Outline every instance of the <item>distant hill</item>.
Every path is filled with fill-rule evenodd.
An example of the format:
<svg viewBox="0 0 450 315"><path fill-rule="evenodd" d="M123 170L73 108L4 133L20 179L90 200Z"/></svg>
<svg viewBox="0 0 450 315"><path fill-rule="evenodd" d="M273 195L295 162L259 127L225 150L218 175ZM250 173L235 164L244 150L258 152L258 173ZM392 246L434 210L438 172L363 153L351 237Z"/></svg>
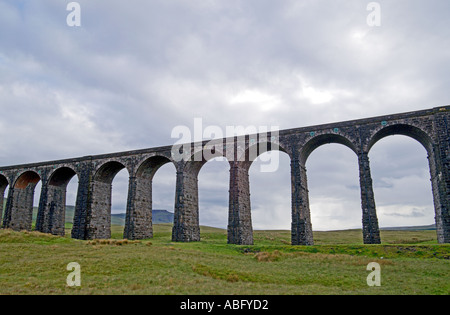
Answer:
<svg viewBox="0 0 450 315"><path fill-rule="evenodd" d="M173 223L174 218L174 214L166 210L152 210L152 218L153 224L169 223ZM125 213L121 213L119 214L112 214L111 217L112 224L123 225L125 225L125 221L126 215Z"/></svg>
<svg viewBox="0 0 450 315"><path fill-rule="evenodd" d="M383 230L391 230L402 231L421 230L436 230L436 225L434 224L430 224L432 225L419 226L415 226L397 227L383 227L379 229Z"/></svg>

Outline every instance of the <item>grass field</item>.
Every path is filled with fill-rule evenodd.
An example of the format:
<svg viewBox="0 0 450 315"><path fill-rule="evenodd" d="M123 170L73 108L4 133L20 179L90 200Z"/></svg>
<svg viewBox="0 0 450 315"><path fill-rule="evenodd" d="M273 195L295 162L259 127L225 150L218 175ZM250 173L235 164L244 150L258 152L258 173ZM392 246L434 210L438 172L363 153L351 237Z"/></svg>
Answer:
<svg viewBox="0 0 450 315"><path fill-rule="evenodd" d="M226 241L226 231L220 229L201 227L202 242L186 243L171 243L171 224L154 225L155 235L153 239L140 241L121 240L123 227L112 226L112 240L83 241L32 232L15 232L8 230L0 230L0 294L168 294L187 295L210 294L214 295L231 294L283 295L302 294L439 294L448 295L450 291L450 245L436 245L436 231L382 231L383 245L362 245L361 230L314 232L315 246L290 246L290 231L254 231L255 246L229 245ZM65 268L72 261L81 265L81 287L67 287L66 279L70 272ZM366 280L370 272L365 269L370 262L378 262L381 267L381 287L368 287Z"/></svg>

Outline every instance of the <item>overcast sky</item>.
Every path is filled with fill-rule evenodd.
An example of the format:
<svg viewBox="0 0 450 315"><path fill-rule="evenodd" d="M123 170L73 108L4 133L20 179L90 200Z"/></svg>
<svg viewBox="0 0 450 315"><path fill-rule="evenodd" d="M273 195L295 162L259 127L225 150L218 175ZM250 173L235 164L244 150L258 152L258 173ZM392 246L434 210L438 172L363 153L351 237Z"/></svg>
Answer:
<svg viewBox="0 0 450 315"><path fill-rule="evenodd" d="M204 126L273 126L285 129L423 109L449 104L450 68L450 0L412 0L378 1L381 7L381 25L369 26L367 22L369 1L347 0L276 1L272 0L129 0L80 0L81 26L68 26L66 5L71 1L53 0L0 0L0 166L114 152L174 144L171 133L176 126L183 125L193 128L194 118L202 118ZM374 146L370 155L379 222L381 226L422 225L434 223L430 177L425 149L416 141L403 136L384 138ZM320 230L362 227L357 158L351 150L339 144L330 144L319 148L310 155L307 164L313 229ZM276 173L261 173L256 161L250 171L253 224L255 229L290 229L290 159L282 153L280 167ZM228 166L226 162L208 162L199 174L201 224L226 227L228 211ZM173 211L175 184L175 168L167 164L155 175L154 208ZM113 183L113 212L124 212L128 174L122 170ZM74 199L76 184L73 179L68 189L69 201Z"/></svg>

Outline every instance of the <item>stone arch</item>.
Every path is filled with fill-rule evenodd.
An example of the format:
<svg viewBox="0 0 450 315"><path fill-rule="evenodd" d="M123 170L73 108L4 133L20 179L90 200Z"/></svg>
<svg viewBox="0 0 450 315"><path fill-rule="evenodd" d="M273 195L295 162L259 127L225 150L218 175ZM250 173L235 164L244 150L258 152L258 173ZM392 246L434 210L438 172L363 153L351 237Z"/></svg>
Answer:
<svg viewBox="0 0 450 315"><path fill-rule="evenodd" d="M311 223L315 230L335 230L344 229L361 228L362 217L361 204L360 185L359 162L358 157L353 150L349 150L348 146L333 142L329 144L317 147L309 156L304 166L304 171L308 176L308 197L310 201Z"/></svg>
<svg viewBox="0 0 450 315"><path fill-rule="evenodd" d="M107 161L99 166L96 171L94 175L93 180L96 182L101 182L107 184L111 184L114 178L117 174L119 172L123 169L127 167L126 166L120 162L116 161Z"/></svg>
<svg viewBox="0 0 450 315"><path fill-rule="evenodd" d="M27 170L18 175L12 186L8 200L4 221L4 225L6 228L10 228L14 230L31 230L32 226L33 207L35 188L37 184L41 181L41 176L36 172L32 170Z"/></svg>
<svg viewBox="0 0 450 315"><path fill-rule="evenodd" d="M230 161L229 157L226 151L226 145L223 144L222 139L217 140L212 140L201 146L195 145L193 147L190 155L188 155L181 167L182 167L184 171L196 177L199 173L202 167L209 161L216 158L223 158Z"/></svg>
<svg viewBox="0 0 450 315"><path fill-rule="evenodd" d="M67 187L72 178L78 174L71 167L63 166L54 170L49 176L48 185L43 189L46 189L45 193L41 195L41 205L36 224L36 230L46 233L63 236L65 235L65 224L66 202L66 195Z"/></svg>
<svg viewBox="0 0 450 315"><path fill-rule="evenodd" d="M436 176L436 166L434 157L433 140L431 136L421 128L410 124L401 123L403 124L396 124L387 126L380 129L375 132L370 139L367 148L369 152L373 147L376 144L381 140L387 137L395 135L401 135L415 140L420 143L427 153L427 157L430 175L431 175L431 189L435 213L435 222L438 231L441 227L442 221L440 220L441 216L439 212L440 207L439 202L438 176Z"/></svg>
<svg viewBox="0 0 450 315"><path fill-rule="evenodd" d="M289 154L288 150L278 143L271 134L265 135L256 134L247 136L245 148L239 151L239 143L235 144L234 160L230 162L229 218L228 231L228 243L245 245L249 245L253 244L253 231L251 213L250 187L249 170L253 162L261 155L268 152L277 151L281 151L285 153L292 159L291 155ZM275 159L275 163L279 163L279 159Z"/></svg>
<svg viewBox="0 0 450 315"><path fill-rule="evenodd" d="M71 179L76 175L78 176L77 172L73 169L70 167L64 166L56 169L50 174L49 179L49 185L54 186L60 187L61 186L67 186Z"/></svg>
<svg viewBox="0 0 450 315"><path fill-rule="evenodd" d="M322 134L315 136L311 139L301 148L300 157L300 164L305 165L308 158L313 151L319 147L326 144L334 143L341 144L348 147L357 155L358 151L356 147L352 141L346 137L338 134Z"/></svg>
<svg viewBox="0 0 450 315"><path fill-rule="evenodd" d="M90 209L88 210L87 225L87 239L107 239L111 237L111 217L112 195L112 183L115 177L121 170L126 169L126 166L120 162L116 161L107 161L100 165L94 175L91 184L91 196Z"/></svg>
<svg viewBox="0 0 450 315"><path fill-rule="evenodd" d="M278 142L278 137L274 136L267 136L259 138L261 135L250 135L245 149L240 152L236 152L236 160L238 161L247 162L248 167L261 155L265 153L275 151L279 151L283 152L287 154L291 157L291 155L287 149L284 145Z"/></svg>
<svg viewBox="0 0 450 315"><path fill-rule="evenodd" d="M326 144L336 143L337 144L341 144L351 149L356 155L358 151L354 143L347 137L337 133L328 133L316 135L312 132L311 134L312 138L307 141L304 145L299 148L298 153L299 159L291 161L292 193L292 227L291 231L292 243L294 245L313 245L313 239L311 219L309 200L309 195L306 171L306 167L305 166L308 158L314 150Z"/></svg>
<svg viewBox="0 0 450 315"><path fill-rule="evenodd" d="M175 200L174 227L173 226L172 241L200 241L199 215L198 180L198 175L203 166L209 161L218 157L224 158L230 162L227 157L226 148L222 138L218 140L212 140L202 146L194 145L190 155L177 165L177 184Z"/></svg>
<svg viewBox="0 0 450 315"><path fill-rule="evenodd" d="M28 187L30 185L36 185L41 179L40 175L37 172L29 170L21 173L14 182L14 186L13 184L14 189L24 189Z"/></svg>
<svg viewBox="0 0 450 315"><path fill-rule="evenodd" d="M424 146L429 155L433 152L433 142L431 137L424 131L420 128L412 125L406 124L394 124L382 128L375 132L371 137L368 143L367 153L368 153L375 143L384 138L388 136L397 135L402 135L410 137L416 140Z"/></svg>
<svg viewBox="0 0 450 315"><path fill-rule="evenodd" d="M159 168L168 163L173 163L173 161L167 157L162 155L156 155L149 157L142 162L138 167L136 173L135 177L149 179L151 180Z"/></svg>
<svg viewBox="0 0 450 315"><path fill-rule="evenodd" d="M152 208L152 194L153 178L157 171L164 165L173 161L164 155L155 155L145 159L138 167L135 175L130 178L129 191L126 213L126 219L124 233L124 238L131 239L143 239L153 237Z"/></svg>

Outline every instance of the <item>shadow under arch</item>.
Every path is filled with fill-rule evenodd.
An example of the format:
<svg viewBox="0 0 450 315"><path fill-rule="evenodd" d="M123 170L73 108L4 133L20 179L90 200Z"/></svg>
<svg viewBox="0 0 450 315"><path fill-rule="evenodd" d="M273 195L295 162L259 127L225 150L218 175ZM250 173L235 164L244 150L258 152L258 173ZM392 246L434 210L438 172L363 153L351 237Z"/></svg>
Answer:
<svg viewBox="0 0 450 315"><path fill-rule="evenodd" d="M126 168L126 166L120 162L116 161L108 161L101 165L95 173L93 179L96 182L101 182L107 184L111 184L114 178L117 174L117 173Z"/></svg>
<svg viewBox="0 0 450 315"><path fill-rule="evenodd" d="M36 230L45 233L49 233L56 235L65 236L65 225L66 203L67 187L69 183L77 174L75 170L69 167L64 166L53 171L49 178L48 185L42 189L46 190L41 194L40 205L37 218L36 226Z"/></svg>
<svg viewBox="0 0 450 315"><path fill-rule="evenodd" d="M121 170L126 169L126 166L120 162L116 161L108 161L101 165L95 173L91 183L91 205L88 211L87 222L87 227L86 231L87 235L86 239L107 239L111 238L111 217L112 195L112 183L115 177Z"/></svg>
<svg viewBox="0 0 450 315"><path fill-rule="evenodd" d="M152 179L158 169L164 165L168 163L172 163L172 162L168 157L160 155L156 155L148 158L141 163L138 168L136 173L136 177L151 179Z"/></svg>
<svg viewBox="0 0 450 315"><path fill-rule="evenodd" d="M156 155L147 158L139 165L135 175L130 178L126 215L124 233L124 238L129 239L144 239L153 237L152 209L153 205L152 195L153 191L153 179L156 173L162 166L172 162L168 157L160 155Z"/></svg>
<svg viewBox="0 0 450 315"><path fill-rule="evenodd" d="M29 170L30 171L24 171L15 181L13 185L14 189L24 189L31 185L36 185L41 179L40 175L37 172Z"/></svg>
<svg viewBox="0 0 450 315"><path fill-rule="evenodd" d="M68 184L75 175L77 175L76 171L69 167L65 166L57 169L50 175L49 180L49 185L54 186L59 186L57 187L63 186L67 186Z"/></svg>

